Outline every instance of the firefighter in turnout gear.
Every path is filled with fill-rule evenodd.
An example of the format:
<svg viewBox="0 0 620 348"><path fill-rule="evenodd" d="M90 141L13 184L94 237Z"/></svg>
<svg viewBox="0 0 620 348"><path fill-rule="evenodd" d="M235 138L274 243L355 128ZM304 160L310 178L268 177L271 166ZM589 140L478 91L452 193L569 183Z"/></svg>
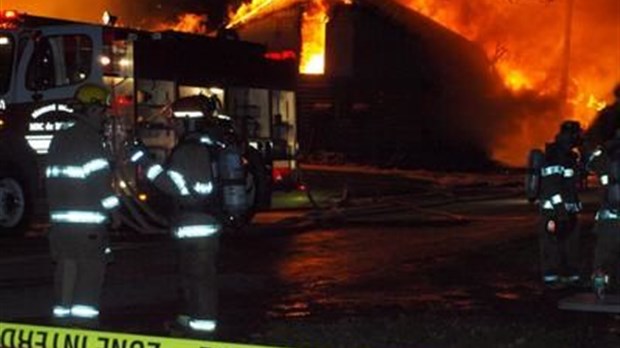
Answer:
<svg viewBox="0 0 620 348"><path fill-rule="evenodd" d="M604 145L596 149L592 154L588 162L588 169L597 175L603 191L600 207L596 214L593 232L596 237L596 243L593 266L592 285L595 293L602 298L607 290L618 282L618 261L620 250L620 130L616 130L615 136Z"/></svg>
<svg viewBox="0 0 620 348"><path fill-rule="evenodd" d="M578 214L582 208L577 194L579 181L578 174L579 155L574 149L580 145L582 137L582 131L579 123L575 121L564 121L554 142L546 144L544 155L540 171L540 192L538 201L542 217L541 233L539 238L540 244L542 276L544 284L552 288L565 284L577 284L580 280L579 270L580 272Z"/></svg>
<svg viewBox="0 0 620 348"><path fill-rule="evenodd" d="M177 123L179 132L179 141L164 164L160 165L151 160L146 148L138 142L131 154L131 161L141 166L149 179L155 186L174 199L174 210L172 215L171 232L178 246L178 257L179 279L184 307L178 315L175 322L168 327L171 331L192 337L205 338L213 338L217 327L217 278L216 265L220 234L225 223L224 218L235 219L244 213L248 205L245 190L245 177L240 150L236 144L227 142L224 134L218 133L218 129L210 122L212 110L203 96L181 98L172 105L172 111Z"/></svg>
<svg viewBox="0 0 620 348"><path fill-rule="evenodd" d="M99 320L99 305L105 270L110 251L108 243L107 224L111 222L111 213L120 203L112 189L112 181L110 157L104 143L103 133L106 110L109 104L109 91L103 86L87 84L77 88L72 124L56 133L50 145L47 159L46 176L46 187L49 205L51 226L49 233L50 246L52 257L55 262L54 287L55 302L52 312L54 322L59 325L72 325L97 328Z"/></svg>

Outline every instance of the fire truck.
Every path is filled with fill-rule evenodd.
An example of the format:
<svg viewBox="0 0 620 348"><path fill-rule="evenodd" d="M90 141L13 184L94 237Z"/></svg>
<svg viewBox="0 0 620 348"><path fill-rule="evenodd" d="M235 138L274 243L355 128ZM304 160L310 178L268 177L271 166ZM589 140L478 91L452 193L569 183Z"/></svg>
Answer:
<svg viewBox="0 0 620 348"><path fill-rule="evenodd" d="M156 32L28 15L12 11L5 11L0 14L0 165L0 235L23 230L25 225L47 216L43 171L47 150L56 132L71 126L71 100L77 88L86 83L106 84L112 92L111 122L106 131L106 138L114 158L121 158L124 141L138 136L162 162L177 141L171 126L170 105L181 98L204 95L218 101L217 116L230 121L241 139L248 145L245 154L248 165L247 189L252 199L251 210L268 209L272 191L293 183L296 170L294 155L297 148L295 93L296 65L295 61L273 59L262 45L238 40L234 35L205 36L168 31ZM133 226L152 226L153 221L162 221L148 204L153 201L138 170L120 160L116 162L115 188L123 194L127 210L133 214Z"/></svg>

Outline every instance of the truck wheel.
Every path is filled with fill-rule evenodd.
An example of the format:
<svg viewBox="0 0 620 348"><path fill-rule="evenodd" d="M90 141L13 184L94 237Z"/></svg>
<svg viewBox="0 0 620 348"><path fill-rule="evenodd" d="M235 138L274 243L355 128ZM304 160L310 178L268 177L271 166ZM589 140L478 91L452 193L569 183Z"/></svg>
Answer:
<svg viewBox="0 0 620 348"><path fill-rule="evenodd" d="M4 235L13 234L20 232L24 232L23 228L26 226L29 219L31 203L25 187L22 181L18 179L19 176L4 172L0 172L0 236Z"/></svg>

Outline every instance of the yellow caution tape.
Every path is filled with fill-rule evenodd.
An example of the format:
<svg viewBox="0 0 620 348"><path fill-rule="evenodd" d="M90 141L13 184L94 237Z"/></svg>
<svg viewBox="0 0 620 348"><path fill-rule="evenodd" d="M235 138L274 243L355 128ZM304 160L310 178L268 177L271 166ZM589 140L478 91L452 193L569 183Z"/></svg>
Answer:
<svg viewBox="0 0 620 348"><path fill-rule="evenodd" d="M269 348L265 346L261 346L197 340L150 336L79 329L51 327L0 322L0 348Z"/></svg>

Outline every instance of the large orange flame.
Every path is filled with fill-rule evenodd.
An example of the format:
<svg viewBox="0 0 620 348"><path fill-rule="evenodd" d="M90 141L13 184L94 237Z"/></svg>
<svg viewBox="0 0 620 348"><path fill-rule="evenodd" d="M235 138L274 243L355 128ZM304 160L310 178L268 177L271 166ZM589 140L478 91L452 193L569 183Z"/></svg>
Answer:
<svg viewBox="0 0 620 348"><path fill-rule="evenodd" d="M556 111L564 114L545 118L541 115L528 115L509 132L492 144L493 156L498 160L510 164L519 165L524 163L525 154L529 148L539 146L552 137L562 119L576 119L586 126L592 121L597 111L604 107L611 96L612 87L620 80L620 1L614 0L556 0L536 1L518 0L508 1L482 0L473 2L466 0L445 1L439 0L395 0L414 10L427 16L446 27L473 41L481 44L503 79L507 87L516 93L531 91L539 95L565 97L566 107ZM567 79L563 90L563 73Z"/></svg>
<svg viewBox="0 0 620 348"><path fill-rule="evenodd" d="M151 29L159 31L164 30L168 30L191 33L204 35L208 33L208 30L206 25L207 21L207 16L198 14L190 13L183 13L177 17L177 22L160 22Z"/></svg>
<svg viewBox="0 0 620 348"><path fill-rule="evenodd" d="M325 54L326 24L328 20L327 10L327 6L323 0L314 0L303 15L302 26L301 30L302 44L300 66L300 72L304 74L324 74Z"/></svg>
<svg viewBox="0 0 620 348"><path fill-rule="evenodd" d="M328 9L333 0L254 0L244 4L234 11L229 12L229 19L227 27L231 28L286 7L298 4L302 4L306 7L302 17L301 30L301 46L299 71L304 74L320 74L324 73L325 40L326 24L328 20ZM349 4L350 0L339 0Z"/></svg>
<svg viewBox="0 0 620 348"><path fill-rule="evenodd" d="M552 114L523 113L512 126L497 133L503 135L493 138L489 146L495 159L509 164L523 164L526 151L535 146L539 146L552 137L561 119L576 119L587 125L601 108L612 99L611 90L620 79L620 0L382 0L396 1L432 19L484 48L496 71L502 76L506 86L516 95L555 96L565 100L565 107ZM303 4L306 9L302 25L302 51L299 70L306 73L319 73L323 71L325 30L329 5L335 2L351 3L351 0L252 0L231 13L229 27L233 27L268 13L296 4ZM85 2L70 0L41 1L37 0L3 0L0 4L4 9L12 8L40 15L94 22L99 22L103 11L107 9L137 14L145 7L141 2L125 2L119 10L117 2L110 0L96 0ZM188 26L171 23L167 28L195 32L196 25ZM120 14L124 22L134 25L144 24L137 18L125 18ZM573 4L572 21L567 21L567 7ZM181 23L189 22L196 17L186 17ZM566 23L572 23L570 31L566 30ZM570 42L570 47L563 43Z"/></svg>

